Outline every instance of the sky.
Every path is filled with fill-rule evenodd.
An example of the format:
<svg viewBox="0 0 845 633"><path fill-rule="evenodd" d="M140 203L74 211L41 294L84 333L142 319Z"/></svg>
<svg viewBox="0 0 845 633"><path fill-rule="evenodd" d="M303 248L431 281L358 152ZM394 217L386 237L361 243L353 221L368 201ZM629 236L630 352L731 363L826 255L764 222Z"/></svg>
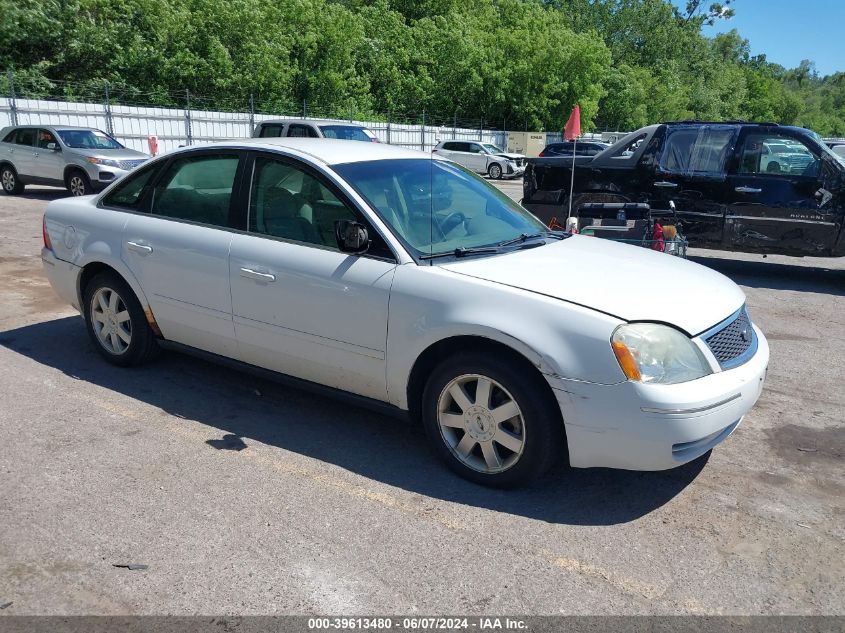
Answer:
<svg viewBox="0 0 845 633"><path fill-rule="evenodd" d="M820 75L826 75L845 70L845 47L842 42L845 35L845 0L734 0L731 5L737 15L728 21L720 20L714 27L704 26L703 34L710 36L736 28L741 36L749 40L752 55L765 54L768 61L790 68L797 67L804 58L814 62ZM684 0L673 0L680 7L686 4ZM707 7L715 0L705 0Z"/></svg>

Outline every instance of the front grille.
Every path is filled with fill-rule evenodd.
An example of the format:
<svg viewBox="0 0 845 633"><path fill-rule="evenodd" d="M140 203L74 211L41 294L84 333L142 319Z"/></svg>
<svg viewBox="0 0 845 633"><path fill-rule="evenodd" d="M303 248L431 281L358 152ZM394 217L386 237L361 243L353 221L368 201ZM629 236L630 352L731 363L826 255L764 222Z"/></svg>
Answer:
<svg viewBox="0 0 845 633"><path fill-rule="evenodd" d="M130 170L145 162L147 159L136 159L132 160L123 160L118 162L120 169L125 170Z"/></svg>
<svg viewBox="0 0 845 633"><path fill-rule="evenodd" d="M704 335L704 340L723 369L734 367L744 363L753 353L756 342L756 336L744 305L735 318L726 325L713 333Z"/></svg>

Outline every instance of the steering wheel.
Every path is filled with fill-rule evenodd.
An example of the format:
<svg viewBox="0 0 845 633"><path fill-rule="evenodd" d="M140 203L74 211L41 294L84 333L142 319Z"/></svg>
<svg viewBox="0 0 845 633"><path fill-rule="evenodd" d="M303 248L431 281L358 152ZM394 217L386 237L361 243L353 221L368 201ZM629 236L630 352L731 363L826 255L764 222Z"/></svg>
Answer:
<svg viewBox="0 0 845 633"><path fill-rule="evenodd" d="M466 222L466 217L464 213L460 212L451 212L440 224L440 228L444 235L444 236L459 225Z"/></svg>

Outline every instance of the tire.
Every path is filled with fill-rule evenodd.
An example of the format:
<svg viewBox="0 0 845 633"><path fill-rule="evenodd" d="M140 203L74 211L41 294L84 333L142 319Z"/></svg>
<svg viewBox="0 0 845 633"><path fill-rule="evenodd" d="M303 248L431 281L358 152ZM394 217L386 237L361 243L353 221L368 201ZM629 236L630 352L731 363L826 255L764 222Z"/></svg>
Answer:
<svg viewBox="0 0 845 633"><path fill-rule="evenodd" d="M72 196L81 196L93 194L95 192L88 177L82 170L74 169L67 174L66 181L66 187Z"/></svg>
<svg viewBox="0 0 845 633"><path fill-rule="evenodd" d="M528 483L545 473L561 454L566 455L565 434L559 408L537 377L525 372L520 364L477 352L463 352L446 359L433 370L424 389L422 404L423 425L434 452L458 475L479 484L494 487L512 487ZM466 400L462 406L454 395L462 392ZM479 392L479 386L489 393L486 402ZM485 380L489 387L483 388Z"/></svg>
<svg viewBox="0 0 845 633"><path fill-rule="evenodd" d="M142 364L154 356L159 349L154 334L150 328L140 303L128 284L115 273L103 272L94 276L87 285L83 293L83 304L84 316L88 333L95 347L108 362L121 366L130 366Z"/></svg>
<svg viewBox="0 0 845 633"><path fill-rule="evenodd" d="M24 192L25 186L20 180L15 170L12 166L7 164L2 166L0 169L0 185L6 195L18 195Z"/></svg>
<svg viewBox="0 0 845 633"><path fill-rule="evenodd" d="M492 163L488 169L488 176L492 179L496 180L501 179L502 175L502 167L497 163Z"/></svg>

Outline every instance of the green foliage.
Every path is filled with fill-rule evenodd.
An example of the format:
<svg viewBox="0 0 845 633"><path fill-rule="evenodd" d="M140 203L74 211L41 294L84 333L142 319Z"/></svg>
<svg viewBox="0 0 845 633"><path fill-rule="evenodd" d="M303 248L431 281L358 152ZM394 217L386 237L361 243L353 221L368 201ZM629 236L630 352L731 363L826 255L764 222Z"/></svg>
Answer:
<svg viewBox="0 0 845 633"><path fill-rule="evenodd" d="M327 116L386 117L426 120L429 125L448 124L453 120L483 119L487 125L560 130L576 102L581 105L584 128L632 129L653 122L690 118L767 120L808 126L823 134L845 135L845 72L819 78L811 61L789 70L750 54L748 43L736 30L706 39L701 26L733 16L731 1L689 0L682 9L667 0L0 0L0 68L12 69L19 91L29 96L101 96L106 81L116 101L182 106L188 89L197 108L245 109L252 95L257 111L297 112L306 101L310 113ZM46 78L64 80L58 87Z"/></svg>

